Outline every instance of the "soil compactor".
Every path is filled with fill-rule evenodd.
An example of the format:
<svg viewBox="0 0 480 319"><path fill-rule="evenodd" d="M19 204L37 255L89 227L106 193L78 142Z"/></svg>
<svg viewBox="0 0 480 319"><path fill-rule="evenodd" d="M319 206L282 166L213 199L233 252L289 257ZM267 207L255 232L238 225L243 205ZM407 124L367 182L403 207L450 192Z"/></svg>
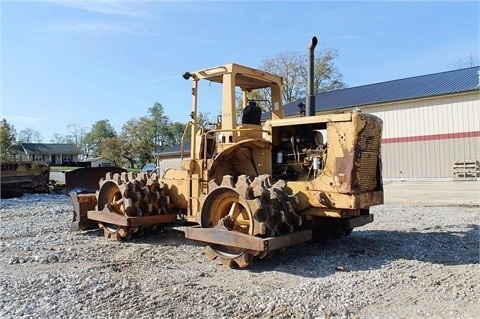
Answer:
<svg viewBox="0 0 480 319"><path fill-rule="evenodd" d="M107 237L115 239L127 238L149 226L175 222L181 219L195 226L185 227L185 238L208 243L206 254L210 259L217 259L227 266L246 267L254 261L279 251L290 245L308 241L315 237L348 235L353 229L374 221L369 207L383 203L380 149L382 122L378 117L358 111L318 116L311 112L313 96L307 96L307 112L297 117L284 117L281 92L282 77L236 64L228 64L191 73L187 71L182 77L192 81L191 144L190 158L182 160L181 169L167 169L161 177L157 174L109 173L100 181L97 193L74 196L74 201L84 203L88 219L97 221ZM222 113L212 128L199 127L197 117L199 81L209 81L222 86ZM248 100L248 92L269 89L269 118L262 122L259 101ZM237 125L235 89L242 91L243 114L241 123Z"/></svg>

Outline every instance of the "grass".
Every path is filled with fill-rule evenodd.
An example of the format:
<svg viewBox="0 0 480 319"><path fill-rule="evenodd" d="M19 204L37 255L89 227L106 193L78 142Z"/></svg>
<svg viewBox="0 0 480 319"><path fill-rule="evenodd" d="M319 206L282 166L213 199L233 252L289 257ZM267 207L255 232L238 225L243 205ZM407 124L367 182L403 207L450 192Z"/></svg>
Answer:
<svg viewBox="0 0 480 319"><path fill-rule="evenodd" d="M74 170L80 168L78 167L61 166L51 166L50 169L51 172L62 172Z"/></svg>

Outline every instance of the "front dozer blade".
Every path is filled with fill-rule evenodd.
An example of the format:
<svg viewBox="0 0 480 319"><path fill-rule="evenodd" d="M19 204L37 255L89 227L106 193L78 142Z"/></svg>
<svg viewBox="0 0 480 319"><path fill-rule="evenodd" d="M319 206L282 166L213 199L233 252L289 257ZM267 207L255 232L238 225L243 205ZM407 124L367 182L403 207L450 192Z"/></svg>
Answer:
<svg viewBox="0 0 480 319"><path fill-rule="evenodd" d="M105 177L107 173L120 173L128 171L122 168L112 167L86 167L72 170L65 173L65 192L67 195L71 192L77 190L75 189L87 190L91 192L94 192L99 189L99 183L101 179Z"/></svg>

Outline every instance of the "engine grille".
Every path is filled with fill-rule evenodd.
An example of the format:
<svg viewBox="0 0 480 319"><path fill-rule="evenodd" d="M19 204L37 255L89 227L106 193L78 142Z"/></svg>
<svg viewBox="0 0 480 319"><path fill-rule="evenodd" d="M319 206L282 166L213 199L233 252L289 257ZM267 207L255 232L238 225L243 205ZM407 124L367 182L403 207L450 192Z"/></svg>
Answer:
<svg viewBox="0 0 480 319"><path fill-rule="evenodd" d="M358 180L358 185L361 191L371 191L375 190L379 179L377 175L378 174L377 169L380 151L382 127L382 122L369 118L367 121L366 125L359 136L358 145L358 159L357 166Z"/></svg>

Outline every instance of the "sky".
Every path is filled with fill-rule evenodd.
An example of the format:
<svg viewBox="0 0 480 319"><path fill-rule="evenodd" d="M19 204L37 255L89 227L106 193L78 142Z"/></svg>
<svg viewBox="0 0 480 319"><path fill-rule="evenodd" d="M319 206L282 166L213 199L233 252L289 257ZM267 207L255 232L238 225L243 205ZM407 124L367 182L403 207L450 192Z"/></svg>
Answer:
<svg viewBox="0 0 480 319"><path fill-rule="evenodd" d="M148 115L148 109L156 102L160 103L171 121L188 122L191 109L191 82L183 79L180 74L230 63L235 63L258 68L264 59L271 58L284 51L306 52L312 36L318 37L317 56L323 47L338 49L338 56L334 61L348 87L452 70L459 59L478 54L480 1L209 1L92 1L68 0L16 1L0 0L1 26L1 94L0 116L12 124L17 132L29 127L40 132L44 142L50 142L55 133L68 135L67 124L85 125L87 132L96 121L107 119L119 134L123 125L131 119ZM220 99L206 92L198 110L215 119L220 109Z"/></svg>

